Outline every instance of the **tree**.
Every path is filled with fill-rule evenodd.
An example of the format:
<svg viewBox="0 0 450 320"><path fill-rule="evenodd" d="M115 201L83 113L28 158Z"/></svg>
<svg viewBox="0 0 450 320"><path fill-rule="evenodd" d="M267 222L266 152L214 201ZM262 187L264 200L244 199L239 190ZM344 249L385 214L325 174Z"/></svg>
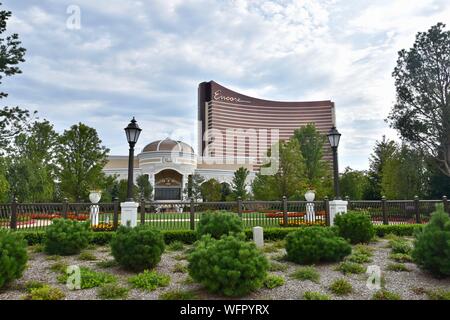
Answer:
<svg viewBox="0 0 450 320"><path fill-rule="evenodd" d="M188 176L188 181L185 186L184 191L185 194L190 200L191 198L197 201L202 199L201 186L202 184L205 180L205 178L200 175L196 173L195 174Z"/></svg>
<svg viewBox="0 0 450 320"><path fill-rule="evenodd" d="M226 201L231 200L232 195L232 191L230 185L226 182L222 182L221 185L221 197L220 201Z"/></svg>
<svg viewBox="0 0 450 320"><path fill-rule="evenodd" d="M142 175L139 175L136 180L139 196L140 199L145 198L143 199L150 200L152 197L153 191L153 187L151 184L149 180L149 176L146 174Z"/></svg>
<svg viewBox="0 0 450 320"><path fill-rule="evenodd" d="M247 185L247 178L249 174L250 173L248 169L244 167L240 167L239 169L235 171L232 183L232 193L234 200L238 199L239 197L243 200L245 200L248 198Z"/></svg>
<svg viewBox="0 0 450 320"><path fill-rule="evenodd" d="M383 169L385 164L393 155L397 149L396 141L388 140L384 135L381 141L376 141L375 145L374 150L370 157L370 166L368 175L369 181L364 197L366 199L376 200L381 198L382 194L382 189L381 185L383 176Z"/></svg>
<svg viewBox="0 0 450 320"><path fill-rule="evenodd" d="M419 150L423 150L431 158L442 173L450 177L450 31L444 31L445 24L439 23L425 32L418 32L414 45L410 50L400 50L397 65L393 73L396 88L397 100L388 118L392 127L398 130L403 139Z"/></svg>
<svg viewBox="0 0 450 320"><path fill-rule="evenodd" d="M12 76L22 72L18 66L20 62L25 62L24 56L25 56L26 49L21 46L18 34L12 34L5 37L2 35L6 32L7 22L12 14L10 11L2 10L0 12L0 85L2 79L6 76ZM9 107L5 106L0 111L0 154L4 154L13 138L18 134L25 131L28 127L31 114L28 110L22 109L18 107ZM5 98L9 95L8 94L0 90L0 99Z"/></svg>
<svg viewBox="0 0 450 320"><path fill-rule="evenodd" d="M5 159L0 158L0 203L4 203L8 201L9 200L8 196L10 189L9 183L5 174L6 174L7 169L6 168L6 164L4 160Z"/></svg>
<svg viewBox="0 0 450 320"><path fill-rule="evenodd" d="M354 170L349 167L347 167L344 172L340 177L340 182L341 194L348 197L353 200L362 200L364 196L368 183L368 177L366 172L362 171Z"/></svg>
<svg viewBox="0 0 450 320"><path fill-rule="evenodd" d="M426 195L428 187L428 173L426 169L426 162L423 154L419 151L410 148L403 143L386 162L384 165L381 185L382 187L382 194L390 199L412 199L416 196L423 197Z"/></svg>
<svg viewBox="0 0 450 320"><path fill-rule="evenodd" d="M120 202L124 202L127 201L128 195L128 181L127 179L123 179L119 181L118 182L118 188L117 186L118 192L118 196L117 196ZM137 201L139 200L139 188L134 184L133 183L132 191L132 195L134 200Z"/></svg>
<svg viewBox="0 0 450 320"><path fill-rule="evenodd" d="M102 170L107 161L107 155L110 150L101 145L101 141L95 129L80 123L77 125L73 125L69 130L65 130L63 134L59 137L59 144L57 148L57 175L60 182L61 190L65 197L75 200L86 199L91 188L99 188L105 184L105 175Z"/></svg>
<svg viewBox="0 0 450 320"><path fill-rule="evenodd" d="M209 179L202 184L200 188L201 188L201 192L203 200L204 201L210 202L211 201L215 202L216 201L220 201L221 199L222 193L221 195L222 185L215 179Z"/></svg>
<svg viewBox="0 0 450 320"><path fill-rule="evenodd" d="M298 141L294 139L287 142L280 142L274 145L272 148L279 148L279 157L274 161L277 161L278 171L273 175L263 175L260 173L257 174L252 184L252 189L255 200L280 200L284 195L289 199L301 199L306 187L304 176L304 164ZM268 154L270 158L271 151L269 150ZM272 165L270 163L265 165L266 166Z"/></svg>

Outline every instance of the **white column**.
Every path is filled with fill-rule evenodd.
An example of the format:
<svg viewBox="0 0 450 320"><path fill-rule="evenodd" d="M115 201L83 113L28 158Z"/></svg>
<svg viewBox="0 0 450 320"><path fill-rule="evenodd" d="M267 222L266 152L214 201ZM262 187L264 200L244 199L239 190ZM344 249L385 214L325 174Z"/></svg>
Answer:
<svg viewBox="0 0 450 320"><path fill-rule="evenodd" d="M152 184L153 190L152 196L152 200L154 200L155 194L155 174L150 174L149 177L150 183Z"/></svg>
<svg viewBox="0 0 450 320"><path fill-rule="evenodd" d="M121 225L124 226L136 227L137 225L137 211L139 204L135 202L122 202L121 205Z"/></svg>
<svg viewBox="0 0 450 320"><path fill-rule="evenodd" d="M347 213L347 209L348 201L338 200L334 200L329 202L330 214L330 224L331 226L334 225L334 220L337 214L342 213Z"/></svg>

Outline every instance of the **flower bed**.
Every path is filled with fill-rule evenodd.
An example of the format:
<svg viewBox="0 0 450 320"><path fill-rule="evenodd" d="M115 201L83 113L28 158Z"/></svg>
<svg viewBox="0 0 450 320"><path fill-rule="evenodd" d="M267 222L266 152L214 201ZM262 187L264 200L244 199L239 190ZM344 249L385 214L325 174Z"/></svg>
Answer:
<svg viewBox="0 0 450 320"><path fill-rule="evenodd" d="M279 223L280 226L286 227L293 227L312 226L324 226L326 225L325 221L321 220L315 221L306 221L302 220L294 221L288 221L287 225L286 223L285 225L283 220L280 220Z"/></svg>
<svg viewBox="0 0 450 320"><path fill-rule="evenodd" d="M268 218L282 218L284 215L284 213L279 211L272 213L266 213L265 217L266 216ZM303 217L307 214L304 212L289 212L287 213L288 217ZM323 211L317 211L316 213L315 211L315 216L325 216L327 212Z"/></svg>

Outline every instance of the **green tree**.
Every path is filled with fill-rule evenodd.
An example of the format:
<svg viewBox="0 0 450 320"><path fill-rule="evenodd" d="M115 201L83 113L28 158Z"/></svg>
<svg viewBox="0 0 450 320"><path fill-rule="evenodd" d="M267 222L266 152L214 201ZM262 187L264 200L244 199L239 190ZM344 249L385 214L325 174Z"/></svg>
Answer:
<svg viewBox="0 0 450 320"><path fill-rule="evenodd" d="M397 95L397 100L388 118L392 127L398 130L403 139L419 150L425 151L442 173L450 177L450 78L449 74L450 62L450 31L444 31L445 24L439 23L425 32L419 32L412 48L408 50L400 50L397 65L393 73Z"/></svg>
<svg viewBox="0 0 450 320"><path fill-rule="evenodd" d="M216 201L220 201L221 199L222 194L221 193L222 189L222 185L215 179L209 179L202 184L200 188L201 189L201 193L203 200L208 202L211 201L215 202Z"/></svg>
<svg viewBox="0 0 450 320"><path fill-rule="evenodd" d="M0 158L0 203L4 203L10 200L8 196L10 191L10 186L6 176L7 167L5 162L4 159Z"/></svg>
<svg viewBox="0 0 450 320"><path fill-rule="evenodd" d="M139 175L136 179L136 183L138 190L139 198L141 199L143 198L147 200L151 200L153 192L153 187L149 180L149 176L146 174L142 174L144 175Z"/></svg>
<svg viewBox="0 0 450 320"><path fill-rule="evenodd" d="M190 200L191 198L197 201L202 199L201 185L205 180L205 178L200 175L196 173L195 174L188 176L188 181L185 186L184 191L185 194Z"/></svg>
<svg viewBox="0 0 450 320"><path fill-rule="evenodd" d="M232 183L232 196L234 200L238 199L239 197L243 200L246 200L248 198L247 185L247 179L250 173L248 169L244 167L240 167L239 169L235 171Z"/></svg>
<svg viewBox="0 0 450 320"><path fill-rule="evenodd" d="M412 199L416 196L423 197L427 194L428 178L428 173L426 169L426 164L424 156L420 151L414 150L403 144L394 152L393 156L388 159L384 165L382 181L382 194L390 199Z"/></svg>
<svg viewBox="0 0 450 320"><path fill-rule="evenodd" d="M117 196L120 202L124 202L127 200L128 186L128 181L127 179L123 179L119 181L118 182L118 188L117 186L118 192L118 196ZM132 192L133 198L136 201L140 200L139 199L139 189L134 183Z"/></svg>
<svg viewBox="0 0 450 320"><path fill-rule="evenodd" d="M252 183L252 189L255 200L278 200L285 196L289 199L301 199L306 188L306 185L304 177L304 164L298 141L295 139L289 141L276 144L271 148L279 148L279 157L275 160L277 164L266 164L267 167L273 165L279 169L274 175L264 175L258 173ZM271 150L269 150L268 154L270 158Z"/></svg>
<svg viewBox="0 0 450 320"><path fill-rule="evenodd" d="M0 13L0 85L2 79L6 76L11 76L22 73L18 65L26 60L24 58L26 50L25 48L21 47L21 42L17 33L4 36L7 26L7 21L12 15L11 11L1 10ZM27 130L30 120L31 115L29 111L18 107L9 107L5 106L0 111L0 154L4 154L7 150L13 138L20 133ZM0 99L5 98L9 95L8 94L0 90Z"/></svg>
<svg viewBox="0 0 450 320"><path fill-rule="evenodd" d="M362 200L364 196L366 189L368 185L368 177L365 171L354 170L349 167L346 167L344 173L340 177L340 183L341 193L344 197L347 196L353 200Z"/></svg>
<svg viewBox="0 0 450 320"><path fill-rule="evenodd" d="M224 182L222 183L221 184L221 197L220 201L226 201L230 200L232 196L232 192L231 188L229 184L225 182Z"/></svg>
<svg viewBox="0 0 450 320"><path fill-rule="evenodd" d="M59 137L59 144L57 150L57 175L60 182L60 187L64 196L72 200L77 200L86 199L90 189L102 187L105 182L105 175L102 170L107 161L107 155L110 150L101 145L101 141L95 129L80 123L77 125L73 125L69 130L65 130L63 134Z"/></svg>
<svg viewBox="0 0 450 320"><path fill-rule="evenodd" d="M382 186L381 186L383 175L383 171L385 163L393 156L397 149L397 145L394 141L387 139L384 135L381 141L376 141L375 146L370 158L370 166L368 174L369 182L365 192L364 199L379 200L382 195Z"/></svg>

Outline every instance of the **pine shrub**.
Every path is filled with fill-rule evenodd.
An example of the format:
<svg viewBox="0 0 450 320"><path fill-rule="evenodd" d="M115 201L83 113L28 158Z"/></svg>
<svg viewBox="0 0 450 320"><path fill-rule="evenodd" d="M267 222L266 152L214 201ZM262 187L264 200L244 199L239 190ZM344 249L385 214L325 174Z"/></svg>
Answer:
<svg viewBox="0 0 450 320"><path fill-rule="evenodd" d="M26 242L16 233L4 230L0 230L0 288L11 281L20 278L25 270L28 259L27 248Z"/></svg>
<svg viewBox="0 0 450 320"><path fill-rule="evenodd" d="M286 238L286 242L287 260L301 264L312 264L320 262L330 262L339 261L351 253L351 247L346 240L338 236L330 229L319 227L308 227L289 234Z"/></svg>
<svg viewBox="0 0 450 320"><path fill-rule="evenodd" d="M145 225L140 225L134 228L132 228L123 226L119 227L118 231L111 241L111 253L120 266L124 267L126 269L136 271L141 271L154 268L160 261L165 248L164 239L160 231Z"/></svg>
<svg viewBox="0 0 450 320"><path fill-rule="evenodd" d="M235 213L223 211L212 211L202 214L198 226L198 233L199 237L208 234L212 236L213 238L218 239L223 235L228 235L232 233L238 234L243 232L243 226L242 221Z"/></svg>
<svg viewBox="0 0 450 320"><path fill-rule="evenodd" d="M68 219L53 219L51 225L46 228L44 244L45 246L45 253L53 255L72 255L80 253L80 251L88 246L92 232L90 229L88 222L80 222Z"/></svg>
<svg viewBox="0 0 450 320"><path fill-rule="evenodd" d="M195 248L188 258L189 263L188 268L190 276L197 282L201 283L210 292L222 294L226 296L239 296L244 295L262 286L267 274L269 264L266 258L261 251L257 249L254 243L244 241L242 237L226 236L222 236L220 240L213 239L210 235L206 235L196 244Z"/></svg>
<svg viewBox="0 0 450 320"><path fill-rule="evenodd" d="M348 240L351 244L364 243L368 243L375 236L375 231L369 215L365 213L359 212L348 212L348 213L337 215L334 221L335 225L337 226L338 234L342 237Z"/></svg>

